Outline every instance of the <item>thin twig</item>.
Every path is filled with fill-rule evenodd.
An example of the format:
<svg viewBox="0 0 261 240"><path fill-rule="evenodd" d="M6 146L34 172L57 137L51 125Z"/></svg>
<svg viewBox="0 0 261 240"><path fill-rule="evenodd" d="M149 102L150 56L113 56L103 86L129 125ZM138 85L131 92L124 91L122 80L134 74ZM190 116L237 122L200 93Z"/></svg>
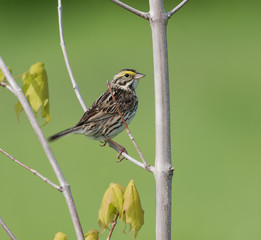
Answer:
<svg viewBox="0 0 261 240"><path fill-rule="evenodd" d="M145 160L141 152L141 151L136 143L134 138L131 133L123 117L119 108L116 100L113 94L109 81L107 81L107 84L111 95L113 99L117 110L125 127L126 131L134 145L137 150L138 153L141 159L142 160L145 167L145 168L149 167L149 166Z"/></svg>
<svg viewBox="0 0 261 240"><path fill-rule="evenodd" d="M16 240L15 236L14 236L10 230L0 216L0 224L11 240Z"/></svg>
<svg viewBox="0 0 261 240"><path fill-rule="evenodd" d="M26 98L23 93L22 89L18 85L9 71L6 65L0 56L0 67L10 85L14 91L14 93L20 102L32 126L32 127L36 134L41 144L49 161L58 180L63 190L63 194L65 198L72 220L77 237L78 240L84 240L84 236L76 208L69 185L65 179L57 161L56 160L54 155L41 129L34 115Z"/></svg>
<svg viewBox="0 0 261 240"><path fill-rule="evenodd" d="M141 162L133 158L126 153L121 151L121 149L111 142L108 141L109 146L115 150L119 153L122 152L121 154L122 156L130 161L136 165L150 172L154 173L154 167L149 165L148 164L145 168L145 165Z"/></svg>
<svg viewBox="0 0 261 240"><path fill-rule="evenodd" d="M12 160L18 164L31 172L35 175L42 179L45 182L49 184L53 187L57 189L58 191L62 192L62 187L57 185L39 173L35 170L24 164L12 156L2 149L0 147L0 152L1 152L7 156L8 158Z"/></svg>
<svg viewBox="0 0 261 240"><path fill-rule="evenodd" d="M168 18L169 18L182 7L190 0L184 0L173 9L166 14L168 14Z"/></svg>
<svg viewBox="0 0 261 240"><path fill-rule="evenodd" d="M149 13L146 13L138 10L118 0L110 0L113 2L121 7L122 7L131 12L147 20L149 20Z"/></svg>
<svg viewBox="0 0 261 240"><path fill-rule="evenodd" d="M87 110L87 108L84 102L80 93L78 85L77 85L72 72L67 54L63 33L62 13L62 5L61 0L58 0L58 9L59 27L60 39L60 43L64 57L65 62L73 87L73 88L78 99L85 113Z"/></svg>
<svg viewBox="0 0 261 240"><path fill-rule="evenodd" d="M14 93L14 90L11 88L12 87L3 81L0 81L0 86L7 88L7 89L13 93Z"/></svg>
<svg viewBox="0 0 261 240"><path fill-rule="evenodd" d="M110 240L114 229L117 223L117 220L119 216L119 213L118 213L115 218L112 224L112 226L110 230L109 234L107 238L107 240Z"/></svg>

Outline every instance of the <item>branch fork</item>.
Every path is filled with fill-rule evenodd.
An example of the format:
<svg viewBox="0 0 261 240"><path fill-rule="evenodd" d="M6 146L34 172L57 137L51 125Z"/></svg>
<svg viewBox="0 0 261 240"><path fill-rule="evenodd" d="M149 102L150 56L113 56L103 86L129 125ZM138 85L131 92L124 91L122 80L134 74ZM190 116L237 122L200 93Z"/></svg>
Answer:
<svg viewBox="0 0 261 240"><path fill-rule="evenodd" d="M166 37L168 19L186 4L189 0L184 0L169 12L165 11L163 0L149 0L150 10L148 13L144 13L125 4L124 4L118 0L112 0L113 2L129 11L134 13L139 16L144 18L149 21L151 27L152 35L153 58L154 72L155 109L155 165L154 174L156 186L156 240L171 240L171 209L172 187L172 182L173 170L171 160L170 126L170 111L169 88L168 52L167 49L167 35Z"/></svg>
<svg viewBox="0 0 261 240"><path fill-rule="evenodd" d="M123 8L135 14L140 17L145 18L143 19L150 20L151 18L150 13L148 12L143 12L132 7L118 0L110 0L113 2ZM183 0L183 1L170 11L167 14L168 18L169 18L180 9L190 0Z"/></svg>
<svg viewBox="0 0 261 240"><path fill-rule="evenodd" d="M1 149L1 152L20 165L24 167L60 191L62 191L65 197L72 219L78 240L84 240L83 232L81 226L77 212L75 207L70 189L70 187L66 181L52 152L38 124L22 91L17 84L10 73L1 57L0 58L0 66L9 84L0 81L0 86L5 87L17 96L23 107L34 130L37 135L42 146L59 181L61 186L56 185L40 174L35 170L23 164ZM143 163L140 162L134 159L126 153L122 152L122 156L139 166L149 171L154 173L156 180L156 187L165 184L165 180L159 176L160 172L155 171L154 167L147 164L130 131L120 111L115 100L115 105L125 126L127 133L135 146L140 156ZM87 109L81 96L78 85L76 83L72 73L67 54L63 35L62 18L62 7L61 0L58 0L59 31L60 35L60 42L68 72L76 95L85 112ZM151 22L154 20L149 12L142 12L118 0L111 0L112 2L141 17ZM164 194L158 194L156 199L157 205L157 213L160 211L162 206L167 206L171 207L169 197L164 196L164 200L162 198ZM161 9L163 9L163 14L167 14L168 19L186 4L190 0L184 0L170 11L165 13L162 3ZM15 238L0 217L0 223L11 239L15 240ZM156 229L156 235L157 239L164 239L159 236L163 236L166 231L165 229L171 229L166 225L164 230L160 231ZM170 217L163 214L157 214L157 222L157 223L166 218ZM150 0L151 9L157 10L157 5L155 4L155 0ZM164 79L168 79L168 67L164 66L160 72L167 72L166 77L164 74ZM111 142L108 142L110 147L114 148L117 152L121 151L116 145ZM115 99L108 83L108 85L112 96ZM157 74L158 80L163 80ZM157 65L154 57L154 66ZM158 71L155 70L155 78ZM169 221L168 219L167 225L169 225ZM170 238L166 235L169 240Z"/></svg>
<svg viewBox="0 0 261 240"><path fill-rule="evenodd" d="M77 211L74 202L70 188L66 187L68 184L65 179L62 172L48 143L34 115L25 96L24 95L22 89L18 85L9 71L6 65L0 56L0 67L6 78L12 91L18 99L23 107L24 110L41 144L57 178L62 189L62 192L65 198L72 220L76 233L78 240L84 240L84 236ZM55 184L50 182L48 183L58 189L60 187ZM47 181L48 180L41 175L42 174L38 174L38 178L39 177ZM31 168L25 165L23 166L29 170ZM36 174L35 169L30 171ZM18 159L17 161L13 160L18 163ZM7 153L4 154L8 156ZM21 162L20 165L23 165Z"/></svg>
<svg viewBox="0 0 261 240"><path fill-rule="evenodd" d="M42 179L42 180L50 185L56 189L61 192L63 191L61 186L59 186L48 179L35 170L31 168L25 164L19 161L15 158L2 149L0 147L0 152L2 152L4 154L10 159L21 166L28 170L35 175Z"/></svg>

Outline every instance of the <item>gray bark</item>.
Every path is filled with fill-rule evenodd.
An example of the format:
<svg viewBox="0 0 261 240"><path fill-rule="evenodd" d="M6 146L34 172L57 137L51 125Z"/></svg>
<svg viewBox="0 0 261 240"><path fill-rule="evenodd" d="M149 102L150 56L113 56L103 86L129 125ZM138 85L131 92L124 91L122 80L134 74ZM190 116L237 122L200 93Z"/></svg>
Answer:
<svg viewBox="0 0 261 240"><path fill-rule="evenodd" d="M168 20L168 16L164 9L163 0L150 0L150 22L152 33L153 49L154 71L155 101L155 122L156 140L155 165L155 170L154 174L156 183L156 240L171 240L171 200L173 168L171 164L170 120L169 86L168 59L166 29Z"/></svg>

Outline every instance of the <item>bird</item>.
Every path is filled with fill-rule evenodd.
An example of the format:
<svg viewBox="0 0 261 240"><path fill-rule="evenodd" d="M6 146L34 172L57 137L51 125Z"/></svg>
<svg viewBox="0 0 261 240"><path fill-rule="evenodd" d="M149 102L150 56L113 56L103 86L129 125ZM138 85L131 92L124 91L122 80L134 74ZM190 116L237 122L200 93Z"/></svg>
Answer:
<svg viewBox="0 0 261 240"><path fill-rule="evenodd" d="M111 95L110 89L107 89L91 106L83 115L79 122L72 127L53 135L48 138L49 141L53 141L67 135L76 134L82 134L94 140L98 140L104 142L105 144L109 141L115 143L122 151L126 151L123 147L112 140L116 136L123 131L125 127L123 122L116 107L115 100L120 111L127 125L132 121L137 111L138 105L138 98L136 92L136 88L139 82L139 80L145 76L145 74L140 73L133 69L123 69L116 73L110 83L112 93ZM112 95L113 94L115 99L113 99ZM118 154L119 159L120 154Z"/></svg>

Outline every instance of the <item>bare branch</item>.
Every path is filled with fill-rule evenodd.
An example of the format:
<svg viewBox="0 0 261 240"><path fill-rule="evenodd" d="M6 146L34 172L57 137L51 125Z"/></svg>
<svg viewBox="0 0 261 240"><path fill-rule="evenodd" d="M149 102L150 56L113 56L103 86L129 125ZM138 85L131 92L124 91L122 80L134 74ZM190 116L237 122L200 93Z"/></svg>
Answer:
<svg viewBox="0 0 261 240"><path fill-rule="evenodd" d="M0 81L0 86L7 88L7 89L13 93L14 93L13 89L9 86L11 85L9 85L3 81Z"/></svg>
<svg viewBox="0 0 261 240"><path fill-rule="evenodd" d="M15 236L14 236L7 226L4 222L0 216L0 224L7 234L11 240L16 240Z"/></svg>
<svg viewBox="0 0 261 240"><path fill-rule="evenodd" d="M184 0L179 4L175 7L175 8L168 12L168 18L169 18L182 7L190 0Z"/></svg>
<svg viewBox="0 0 261 240"><path fill-rule="evenodd" d="M112 226L110 230L109 234L107 238L107 240L110 240L114 229L117 223L117 220L119 216L119 213L118 213L115 218L112 224Z"/></svg>
<svg viewBox="0 0 261 240"><path fill-rule="evenodd" d="M137 150L138 153L141 159L142 160L145 167L145 169L149 166L145 160L137 144L128 127L123 117L117 104L117 102L114 96L109 82L107 80L107 84L111 95L113 99L117 110L125 127L126 131L134 145Z"/></svg>
<svg viewBox="0 0 261 240"><path fill-rule="evenodd" d="M77 85L72 72L67 54L63 33L62 15L62 5L61 0L58 0L58 9L59 27L60 39L60 43L64 57L64 58L68 72L69 75L76 95L85 113L87 110L87 108L81 96L80 91L78 85Z"/></svg>
<svg viewBox="0 0 261 240"><path fill-rule="evenodd" d="M129 161L142 168L150 172L154 173L154 167L149 165L146 166L141 162L133 158L126 153L124 152L122 152L121 155L125 158L129 160ZM121 152L121 149L111 142L108 141L109 146L115 150L119 153Z"/></svg>
<svg viewBox="0 0 261 240"><path fill-rule="evenodd" d="M147 20L149 20L149 13L146 13L138 10L118 0L110 0L113 2L123 8L124 8L129 11Z"/></svg>
<svg viewBox="0 0 261 240"><path fill-rule="evenodd" d="M54 183L39 173L35 170L26 165L19 161L15 158L6 152L2 149L0 147L0 152L1 152L7 156L8 158L12 160L18 164L31 172L35 175L42 179L45 182L49 184L53 187L57 189L58 191L62 192L62 190L61 186L59 186Z"/></svg>
<svg viewBox="0 0 261 240"><path fill-rule="evenodd" d="M150 22L152 33L153 62L154 68L154 80L155 102L155 169L154 174L156 185L156 240L171 240L171 216L172 212L171 208L172 200L172 189L173 169L171 159L171 145L170 122L170 109L169 86L168 50L167 49L167 19L185 4L187 0L184 1L171 11L167 15L164 8L164 4L163 0L149 0L150 6L150 14L151 18Z"/></svg>
<svg viewBox="0 0 261 240"><path fill-rule="evenodd" d="M24 95L22 89L18 85L9 71L6 65L0 56L0 67L11 87L14 91L14 93L20 102L38 138L53 169L54 173L55 173L60 184L63 189L63 194L65 198L72 220L76 233L78 240L84 240L84 237L78 214L75 206L70 188L64 177L62 172L48 143L35 117L29 105L25 96Z"/></svg>

